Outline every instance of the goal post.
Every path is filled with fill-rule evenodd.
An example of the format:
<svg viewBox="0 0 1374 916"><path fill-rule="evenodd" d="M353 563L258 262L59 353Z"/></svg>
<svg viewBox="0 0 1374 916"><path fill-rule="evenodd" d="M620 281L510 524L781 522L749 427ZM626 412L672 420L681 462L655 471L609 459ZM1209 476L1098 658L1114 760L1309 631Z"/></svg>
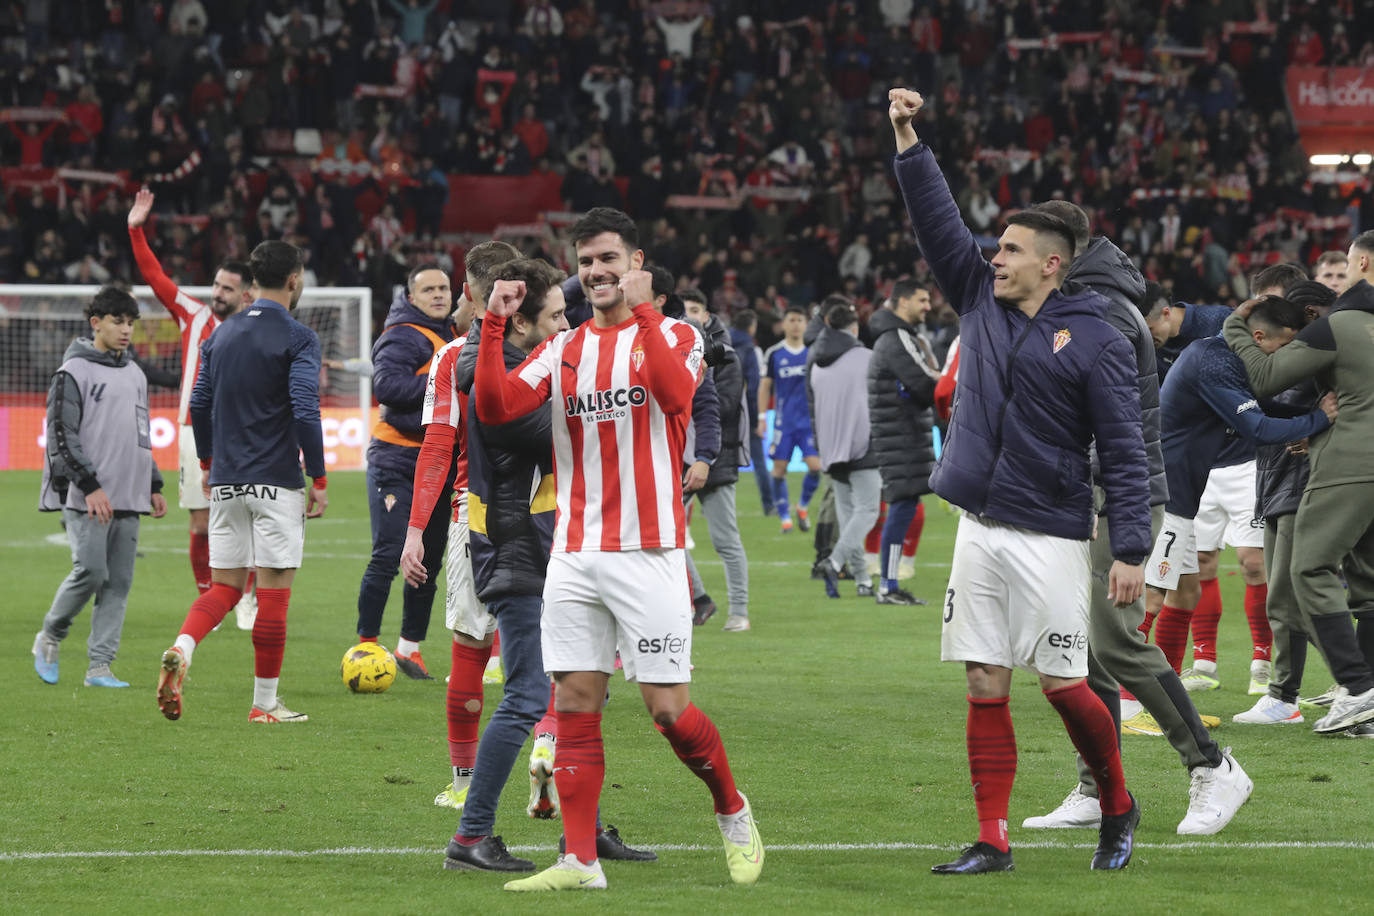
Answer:
<svg viewBox="0 0 1374 916"><path fill-rule="evenodd" d="M43 466L45 399L51 379L72 339L85 333L88 326L83 310L100 286L0 284L0 469L39 469ZM363 469L374 416L370 375L325 369L321 377L321 412L327 467L331 470ZM317 287L304 290L293 316L316 332L324 360L370 359L372 290L364 287ZM141 362L180 380L183 365L178 325L146 285L130 289L140 306L140 317L134 329L133 345ZM178 465L177 426L178 388L150 386L151 432L158 467L174 470ZM203 302L209 302L210 287L181 287L182 291Z"/></svg>

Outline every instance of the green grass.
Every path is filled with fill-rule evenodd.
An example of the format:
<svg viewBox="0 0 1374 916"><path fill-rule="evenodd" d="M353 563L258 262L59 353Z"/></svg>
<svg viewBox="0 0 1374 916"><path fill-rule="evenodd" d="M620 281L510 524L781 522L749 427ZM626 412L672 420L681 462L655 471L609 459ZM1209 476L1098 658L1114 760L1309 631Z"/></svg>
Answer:
<svg viewBox="0 0 1374 916"><path fill-rule="evenodd" d="M649 724L635 690L617 678L605 717L608 772L602 812L632 844L666 846L657 865L608 864L609 894L538 902L502 893L500 876L442 871L440 850L456 826L455 815L430 803L448 779L443 702L447 651L439 608L426 651L438 681L398 683L383 696L352 696L339 684L338 661L353 639L357 585L369 544L361 474L335 474L327 519L309 522L306 560L294 589L282 693L312 720L292 728L249 728L252 652L249 637L229 621L200 648L188 686L185 717L174 724L158 715L153 695L158 655L173 639L193 594L182 511L147 521L117 671L135 686L123 692L83 688L86 611L63 648L61 683L46 687L33 674L28 647L70 559L66 547L44 540L59 531L56 516L36 513L37 474L0 474L4 568L10 590L0 627L10 660L10 716L0 740L0 882L12 907L25 912L287 912L504 913L517 911L661 913L1088 912L1235 913L1258 908L1349 914L1367 904L1369 848L1272 847L1278 843L1367 842L1374 838L1374 742L1318 738L1305 726L1267 730L1231 725L1230 716L1253 703L1245 693L1249 653L1239 577L1223 566L1222 689L1200 701L1257 784L1251 802L1221 836L1185 841L1173 832L1187 805L1188 777L1164 739L1126 738L1126 774L1145 811L1134 861L1124 874L1089 873L1091 831L1022 831L1020 819L1056 806L1075 781L1072 747L1030 675L1017 674L1013 696L1021 763L1011 805L1015 874L968 879L932 877L927 869L973 839L976 827L964 752L964 692L960 668L938 663L939 612L955 521L932 500L913 590L937 606L911 609L824 599L821 585L806 578L810 539L760 517L749 481L740 490L742 523L751 559L753 632L726 635L721 614L695 633L693 698L720 725L737 779L753 802L769 852L764 877L753 889L729 885L707 794ZM527 784L518 765L499 810L497 831L543 866L553 861L558 826L524 818ZM351 849L397 850L296 856L178 854L174 851ZM99 851L148 854L19 859L14 854ZM916 848L818 850L813 844L910 844ZM721 566L702 564L710 591L723 599ZM1314 654L1307 687L1323 690L1329 677ZM393 644L399 622L397 589L382 640ZM697 557L712 560L701 519L696 520Z"/></svg>

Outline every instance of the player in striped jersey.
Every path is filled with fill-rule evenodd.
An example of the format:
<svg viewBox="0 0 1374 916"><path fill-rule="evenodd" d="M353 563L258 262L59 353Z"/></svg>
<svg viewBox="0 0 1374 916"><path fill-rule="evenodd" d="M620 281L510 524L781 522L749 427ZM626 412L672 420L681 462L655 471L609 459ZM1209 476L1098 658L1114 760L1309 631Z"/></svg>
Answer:
<svg viewBox="0 0 1374 916"><path fill-rule="evenodd" d="M619 645L627 679L636 680L655 724L682 761L710 787L733 881L751 885L761 873L765 853L746 798L737 791L719 734L711 720L691 703L689 687L692 620L683 547L685 526L680 463L692 398L703 371L701 337L689 324L662 316L652 308L652 276L644 269L635 223L621 211L595 207L572 228L581 284L594 311L593 320L541 343L522 364L506 374L501 347L505 324L524 298L523 283L497 281L484 324L474 391L478 418L484 423L506 423L552 400L557 521L545 587L541 642L545 667L555 677L558 739L555 773L565 825L566 853L548 870L505 886L516 891L605 888L596 848L595 818L605 771L600 709Z"/></svg>
<svg viewBox="0 0 1374 916"><path fill-rule="evenodd" d="M190 515L190 561L198 590L203 594L211 587L208 527L209 501L202 491L202 474L189 421L189 400L200 366L200 347L223 319L252 303L253 275L248 263L233 260L224 262L214 275L210 304L205 304L185 293L165 274L147 242L143 228L154 202L154 194L144 187L137 194L127 220L132 249L141 274L159 300L177 322L181 334L182 378L178 411L180 467L179 482L179 503ZM246 594L237 607L239 629L251 629L256 611L255 599Z"/></svg>

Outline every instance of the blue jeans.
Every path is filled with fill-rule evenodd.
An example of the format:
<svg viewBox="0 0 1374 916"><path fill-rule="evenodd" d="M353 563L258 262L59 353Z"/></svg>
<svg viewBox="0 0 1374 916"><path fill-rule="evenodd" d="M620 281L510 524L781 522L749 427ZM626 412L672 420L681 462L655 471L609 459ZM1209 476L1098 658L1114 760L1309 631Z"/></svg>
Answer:
<svg viewBox="0 0 1374 916"><path fill-rule="evenodd" d="M511 596L488 601L488 607L497 619L506 678L503 698L491 716L479 742L472 778L458 832L466 836L483 836L492 834L499 799L522 748L533 728L548 708L550 682L545 672L542 658L540 624L543 604L541 596Z"/></svg>
<svg viewBox="0 0 1374 916"><path fill-rule="evenodd" d="M366 472L372 540L372 553L361 582L358 600L357 634L361 637L378 637L393 581L399 572L399 562L408 526L412 500L413 476L370 463ZM428 579L421 587L403 586L403 612L400 635L405 639L421 643L426 636L447 540L450 492L446 487L424 532L423 542ZM387 497L394 499L388 508Z"/></svg>

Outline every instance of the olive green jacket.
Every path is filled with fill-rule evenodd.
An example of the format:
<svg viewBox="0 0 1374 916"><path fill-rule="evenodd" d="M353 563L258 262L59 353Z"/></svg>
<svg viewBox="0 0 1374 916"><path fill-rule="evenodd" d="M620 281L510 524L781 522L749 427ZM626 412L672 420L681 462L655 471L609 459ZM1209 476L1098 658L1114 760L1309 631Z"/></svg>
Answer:
<svg viewBox="0 0 1374 916"><path fill-rule="evenodd" d="M1268 355L1255 344L1245 319L1233 314L1223 325L1224 340L1244 362L1253 392L1260 398L1272 397L1304 379L1315 378L1321 390L1336 392L1339 416L1329 429L1313 437L1310 443L1311 471L1308 489L1374 481L1374 287L1363 279L1337 298L1330 313L1306 326L1293 342Z"/></svg>

